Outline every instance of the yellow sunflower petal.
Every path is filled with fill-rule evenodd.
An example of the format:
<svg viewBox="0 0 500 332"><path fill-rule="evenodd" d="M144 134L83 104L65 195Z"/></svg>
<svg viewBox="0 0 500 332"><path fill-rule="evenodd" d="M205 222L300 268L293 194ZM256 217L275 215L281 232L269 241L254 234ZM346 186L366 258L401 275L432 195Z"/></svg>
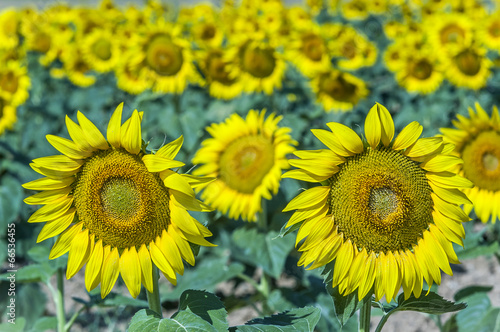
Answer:
<svg viewBox="0 0 500 332"><path fill-rule="evenodd" d="M362 141L358 135L350 128L342 124L334 122L331 122L326 124L337 137L341 142L346 149L353 153L358 154L364 152L364 147Z"/></svg>
<svg viewBox="0 0 500 332"><path fill-rule="evenodd" d="M77 116L79 123L82 129L87 142L94 148L97 149L105 150L109 148L109 146L105 138L96 126L87 118L86 118L84 114L78 111Z"/></svg>
<svg viewBox="0 0 500 332"><path fill-rule="evenodd" d="M312 129L311 131L313 134L315 136L332 151L340 156L344 157L353 155L353 153L348 150L342 145L337 137L332 133L326 130L320 129Z"/></svg>
<svg viewBox="0 0 500 332"><path fill-rule="evenodd" d="M83 159L89 157L91 154L91 152L82 150L72 141L64 138L53 135L46 135L46 138L53 147L63 154L70 158L75 159Z"/></svg>
<svg viewBox="0 0 500 332"><path fill-rule="evenodd" d="M87 291L91 291L97 283L96 280L100 278L103 261L104 253L102 242L101 238L100 240L95 243L92 253L86 266L85 275L85 284Z"/></svg>
<svg viewBox="0 0 500 332"><path fill-rule="evenodd" d="M382 136L382 126L377 109L379 107L375 104L370 110L366 117L364 126L365 130L365 135L368 142L372 149L376 148L380 141Z"/></svg>
<svg viewBox="0 0 500 332"><path fill-rule="evenodd" d="M160 243L162 251L167 258L174 271L182 275L184 272L184 266L181 257L180 253L174 241L171 236L166 232L168 231L163 230L161 237Z"/></svg>
<svg viewBox="0 0 500 332"><path fill-rule="evenodd" d="M103 258L103 265L101 275L101 298L105 298L111 291L118 278L119 274L119 254L117 248L112 248L108 255Z"/></svg>
<svg viewBox="0 0 500 332"><path fill-rule="evenodd" d="M78 170L84 162L81 160L75 160L68 157L64 155L55 155L53 156L48 156L40 158L33 159L33 163L40 167L43 167L49 169L65 171L71 171Z"/></svg>
<svg viewBox="0 0 500 332"><path fill-rule="evenodd" d="M185 164L179 161L167 159L159 156L158 155L154 155L148 154L149 155L145 155L142 159L144 163L148 169L149 172L161 172L171 168L176 168L184 166Z"/></svg>
<svg viewBox="0 0 500 332"><path fill-rule="evenodd" d="M183 138L182 134L179 138L165 145L158 150L155 155L168 159L174 159L178 153L183 143Z"/></svg>
<svg viewBox="0 0 500 332"><path fill-rule="evenodd" d="M195 197L193 189L185 178L179 174L170 170L168 170L161 173L159 177L163 180L165 187L173 189L179 191L189 196Z"/></svg>
<svg viewBox="0 0 500 332"><path fill-rule="evenodd" d="M72 240L73 240L77 233L79 233L82 227L83 223L81 222L77 224L66 230L59 236L51 250L49 255L49 259L54 259L59 257L63 255L70 250Z"/></svg>
<svg viewBox="0 0 500 332"><path fill-rule="evenodd" d="M139 248L138 256L141 268L141 272L142 274L141 279L146 289L151 293L153 292L153 283L152 266L150 253L145 244L142 244L140 250Z"/></svg>
<svg viewBox="0 0 500 332"><path fill-rule="evenodd" d="M442 172L448 170L454 166L462 163L461 159L455 156L447 155L438 155L422 163L420 167L428 171L433 172Z"/></svg>
<svg viewBox="0 0 500 332"><path fill-rule="evenodd" d="M138 255L136 250L134 246L124 249L119 259L119 266L120 274L132 297L136 299L139 294L141 289L141 267Z"/></svg>
<svg viewBox="0 0 500 332"><path fill-rule="evenodd" d="M319 186L307 190L301 193L289 202L283 210L285 212L297 209L302 209L310 207L314 205L319 201L324 201L327 197L330 192L330 187L326 186Z"/></svg>
<svg viewBox="0 0 500 332"><path fill-rule="evenodd" d="M30 190L53 190L66 189L74 182L75 178L71 177L59 179L53 179L45 177L43 178L31 181L22 185L23 188Z"/></svg>
<svg viewBox="0 0 500 332"><path fill-rule="evenodd" d="M24 199L24 202L29 205L38 205L47 204L65 198L71 192L72 188L68 186L69 187L58 189L43 191L28 197Z"/></svg>
<svg viewBox="0 0 500 332"><path fill-rule="evenodd" d="M142 146L141 129L141 119L136 109L129 120L126 127L124 126L127 124L124 124L121 130L121 144L129 153L134 154L138 154L141 150Z"/></svg>
<svg viewBox="0 0 500 332"><path fill-rule="evenodd" d="M69 196L67 198L54 202L56 203L47 204L36 211L32 214L28 220L29 223L45 222L51 220L58 218L67 212L70 208L73 202L73 197Z"/></svg>
<svg viewBox="0 0 500 332"><path fill-rule="evenodd" d="M74 219L76 209L71 208L63 215L56 219L47 222L42 229L39 234L37 238L37 243L41 242L48 238L53 237L59 234L70 226Z"/></svg>
<svg viewBox="0 0 500 332"><path fill-rule="evenodd" d="M417 122L413 121L404 128L396 138L393 145L393 150L400 150L405 149L414 144L423 131L423 127Z"/></svg>
<svg viewBox="0 0 500 332"><path fill-rule="evenodd" d="M65 120L69 135L77 147L82 151L88 152L92 152L94 149L86 139L83 129L66 115Z"/></svg>
<svg viewBox="0 0 500 332"><path fill-rule="evenodd" d="M171 279L176 279L175 273L173 269L164 254L159 247L154 241L151 241L150 246L150 252L153 263L167 276Z"/></svg>
<svg viewBox="0 0 500 332"><path fill-rule="evenodd" d="M108 124L107 133L107 140L113 147L117 148L121 148L121 125L122 113L124 104L122 101L116 108L112 115L110 120Z"/></svg>
<svg viewBox="0 0 500 332"><path fill-rule="evenodd" d="M381 141L387 148L394 137L395 131L394 123L390 114L388 110L382 105L377 103L376 105L380 120L381 124Z"/></svg>
<svg viewBox="0 0 500 332"><path fill-rule="evenodd" d="M86 262L90 254L89 237L89 230L85 229L79 233L75 236L71 243L71 247L69 252L67 269L66 272L66 278L69 279L73 277L81 268Z"/></svg>

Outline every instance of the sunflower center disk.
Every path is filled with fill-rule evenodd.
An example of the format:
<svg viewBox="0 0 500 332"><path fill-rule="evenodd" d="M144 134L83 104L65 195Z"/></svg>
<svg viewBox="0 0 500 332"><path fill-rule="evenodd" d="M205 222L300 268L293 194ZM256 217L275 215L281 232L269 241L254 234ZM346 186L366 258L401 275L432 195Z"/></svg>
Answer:
<svg viewBox="0 0 500 332"><path fill-rule="evenodd" d="M440 39L442 44L453 43L460 43L465 37L465 31L459 26L455 24L449 24L441 30L440 35Z"/></svg>
<svg viewBox="0 0 500 332"><path fill-rule="evenodd" d="M247 47L244 52L242 60L243 64L243 68L253 76L260 78L264 78L270 76L274 70L276 64L276 60L273 54L272 49L263 49L259 48Z"/></svg>
<svg viewBox="0 0 500 332"><path fill-rule="evenodd" d="M346 81L342 76L338 76L334 78L328 75L329 76L323 76L320 83L320 89L330 96L334 99L340 101L349 102L355 99L356 86Z"/></svg>
<svg viewBox="0 0 500 332"><path fill-rule="evenodd" d="M479 73L481 66L480 57L474 52L470 50L465 50L457 55L455 58L456 63L459 70L466 75L473 76Z"/></svg>
<svg viewBox="0 0 500 332"><path fill-rule="evenodd" d="M500 190L500 134L494 131L487 131L480 134L469 144L464 147L462 158L464 160L463 169L466 177L470 180L477 186L482 189L496 191Z"/></svg>
<svg viewBox="0 0 500 332"><path fill-rule="evenodd" d="M140 193L132 180L118 177L116 178L109 178L104 185L101 192L101 201L104 214L112 218L124 220L133 218L138 210L140 209L141 203Z"/></svg>
<svg viewBox="0 0 500 332"><path fill-rule="evenodd" d="M7 91L11 93L13 93L17 91L18 87L18 80L16 76L11 72L7 72L5 75L1 76L0 81L0 86L1 90Z"/></svg>
<svg viewBox="0 0 500 332"><path fill-rule="evenodd" d="M433 68L431 64L426 60L419 60L413 67L411 71L412 76L420 80L423 80L427 79L431 76Z"/></svg>
<svg viewBox="0 0 500 332"><path fill-rule="evenodd" d="M320 37L313 34L309 35L308 35L303 38L303 52L310 60L315 61L320 61L323 55L323 48L322 41Z"/></svg>
<svg viewBox="0 0 500 332"><path fill-rule="evenodd" d="M385 220L391 213L395 212L398 206L398 199L395 193L389 188L376 188L371 190L369 197L369 207L372 213L377 216L382 220Z"/></svg>
<svg viewBox="0 0 500 332"><path fill-rule="evenodd" d="M108 40L104 39L99 39L94 43L92 48L95 55L100 59L105 61L110 59L112 54L111 53L111 44Z"/></svg>
<svg viewBox="0 0 500 332"><path fill-rule="evenodd" d="M261 184L263 179L274 164L274 148L270 140L260 135L242 137L232 142L222 154L220 160L220 177L230 188L243 193L251 194Z"/></svg>
<svg viewBox="0 0 500 332"><path fill-rule="evenodd" d="M177 74L182 67L183 61L182 49L171 41L171 39L167 35L158 35L153 38L147 47L146 52L146 61L150 68L151 68L159 74L166 76L171 76Z"/></svg>
<svg viewBox="0 0 500 332"><path fill-rule="evenodd" d="M139 156L133 155L122 149L111 149L98 152L86 160L81 172L78 173L75 183L74 192L74 199L78 218L91 233L96 235L96 241L101 238L104 243L120 248L139 246L144 243L148 243L161 234L162 230L167 228L170 221L169 198L168 191L157 174L149 172Z"/></svg>
<svg viewBox="0 0 500 332"><path fill-rule="evenodd" d="M424 172L416 163L400 153L394 150L382 148L378 150L369 150L348 159L331 179L330 211L341 232L360 248L366 248L368 252L384 252L410 249L417 242L432 220L433 203L430 195L431 189L427 182Z"/></svg>

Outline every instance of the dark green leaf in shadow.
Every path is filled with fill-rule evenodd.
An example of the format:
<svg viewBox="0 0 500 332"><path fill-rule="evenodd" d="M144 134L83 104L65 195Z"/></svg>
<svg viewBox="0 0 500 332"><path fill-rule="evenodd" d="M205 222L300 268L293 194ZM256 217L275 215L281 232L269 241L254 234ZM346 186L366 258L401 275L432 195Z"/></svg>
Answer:
<svg viewBox="0 0 500 332"><path fill-rule="evenodd" d="M297 308L267 317L254 319L241 326L231 327L230 331L250 332L273 331L285 332L290 331L313 332L316 325L320 319L321 311L320 309L313 307L306 307L304 308Z"/></svg>
<svg viewBox="0 0 500 332"><path fill-rule="evenodd" d="M215 327L217 331L227 331L228 327L227 318L227 312L223 304L218 297L211 293L205 291L195 290L186 290L181 296L178 310L192 312Z"/></svg>
<svg viewBox="0 0 500 332"><path fill-rule="evenodd" d="M462 303L455 303L451 301L446 300L442 297L434 292L430 292L428 295L417 298L412 294L407 300L404 300L404 293L399 294L397 302L399 304L392 311L408 311L406 310L421 312L431 314L440 314L462 310L466 308L468 304Z"/></svg>

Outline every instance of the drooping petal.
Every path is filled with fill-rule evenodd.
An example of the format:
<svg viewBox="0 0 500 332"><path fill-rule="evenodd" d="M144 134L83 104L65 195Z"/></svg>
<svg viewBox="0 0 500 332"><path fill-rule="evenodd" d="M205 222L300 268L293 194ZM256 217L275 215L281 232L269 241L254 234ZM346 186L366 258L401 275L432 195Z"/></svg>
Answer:
<svg viewBox="0 0 500 332"><path fill-rule="evenodd" d="M37 238L37 243L60 234L63 231L68 228L74 219L75 213L75 208L71 208L63 215L56 219L50 221L46 223L40 232Z"/></svg>
<svg viewBox="0 0 500 332"><path fill-rule="evenodd" d="M165 145L158 150L155 155L168 159L174 159L178 153L183 143L183 138L182 134L179 138Z"/></svg>
<svg viewBox="0 0 500 332"><path fill-rule="evenodd" d="M111 291L118 278L119 274L119 254L117 248L112 248L108 255L104 258L101 277L101 298L105 298Z"/></svg>
<svg viewBox="0 0 500 332"><path fill-rule="evenodd" d="M156 155L149 154L144 156L142 159L144 163L148 169L149 172L161 172L171 168L176 168L184 166L185 164L179 161L167 159Z"/></svg>
<svg viewBox="0 0 500 332"><path fill-rule="evenodd" d="M153 292L153 283L152 266L150 253L145 244L142 244L140 250L139 248L138 256L141 267L141 271L142 275L141 280L147 290L151 293Z"/></svg>
<svg viewBox="0 0 500 332"><path fill-rule="evenodd" d="M83 223L81 222L64 231L60 236L59 236L51 250L49 255L49 259L54 259L59 257L63 255L70 250L71 244L74 238L80 231L82 227Z"/></svg>
<svg viewBox="0 0 500 332"><path fill-rule="evenodd" d="M95 243L94 248L88 262L87 263L85 273L85 284L87 291L91 292L90 291L97 286L98 282L95 282L100 278L102 268L104 251L102 241L101 239Z"/></svg>
<svg viewBox="0 0 500 332"><path fill-rule="evenodd" d="M136 299L139 294L141 289L141 267L138 255L134 245L129 248L125 248L122 253L119 260L119 266L120 274L132 297Z"/></svg>
<svg viewBox="0 0 500 332"><path fill-rule="evenodd" d="M89 245L90 241L89 236L89 230L85 229L76 235L71 243L71 247L69 252L67 269L66 272L66 278L69 279L73 277L83 266L87 261L90 254L90 249L91 249Z"/></svg>

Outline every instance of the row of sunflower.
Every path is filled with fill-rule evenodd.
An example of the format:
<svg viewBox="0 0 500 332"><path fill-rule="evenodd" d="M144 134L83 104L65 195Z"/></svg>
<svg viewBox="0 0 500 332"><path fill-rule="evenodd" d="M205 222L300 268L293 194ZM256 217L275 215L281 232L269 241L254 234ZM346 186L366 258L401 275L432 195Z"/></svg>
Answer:
<svg viewBox="0 0 500 332"><path fill-rule="evenodd" d="M97 75L114 71L117 86L130 94L139 94L148 89L161 93L181 94L189 83L205 86L214 98L232 99L243 93L271 93L282 86L288 66L296 67L307 79L307 83L325 110L350 110L369 93L367 83L351 72L375 64L380 51L367 37L347 23L336 22L335 18L359 19L364 17L360 9L379 15L390 10L402 13L404 19L397 21L388 14L383 29L393 42L383 54L385 66L394 73L398 83L410 92L429 93L436 90L445 78L458 87L477 89L485 86L493 64L486 54L489 50L497 53L500 48L499 13L489 14L483 6L465 6L460 0L450 5L442 1L433 1L415 8L415 3L401 4L396 1L376 2L354 1L330 5L330 15L313 16L315 6L312 2L309 10L299 7L286 8L280 1L243 1L238 7L228 0L220 9L202 4L189 8L180 8L175 20L171 18L171 8L152 1L140 10L132 5L122 10L109 1L103 1L99 8L73 8L62 3L39 11L32 8L4 10L0 15L0 58L5 65L0 70L1 105L8 105L0 129L11 128L15 118L14 108L26 100L30 86L25 58L27 52L39 53L42 65L50 67L50 74L59 78L67 77L74 85L86 87L95 83ZM470 17L480 19L481 25L474 24Z"/></svg>

